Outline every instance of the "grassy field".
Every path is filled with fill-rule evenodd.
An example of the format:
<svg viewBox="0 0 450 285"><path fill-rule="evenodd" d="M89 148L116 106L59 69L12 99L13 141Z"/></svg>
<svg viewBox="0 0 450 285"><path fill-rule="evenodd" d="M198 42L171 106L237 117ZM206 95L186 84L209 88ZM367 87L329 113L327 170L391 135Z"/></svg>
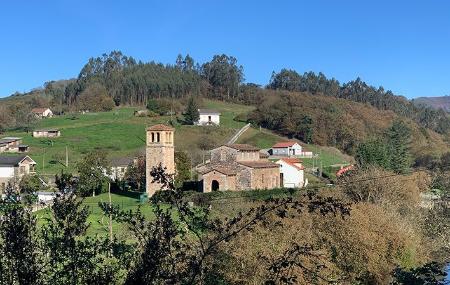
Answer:
<svg viewBox="0 0 450 285"><path fill-rule="evenodd" d="M38 121L33 129L52 128L57 128L61 130L61 137L52 139L40 138L33 138L30 133L19 131L6 132L3 136L17 136L23 138L23 143L30 146L29 154L37 163L38 174L52 176L62 170L68 172L74 172L76 163L80 160L83 155L93 150L105 150L111 158L118 157L131 157L144 152L145 146L145 130L147 126L159 123L168 123L170 116L151 117L136 117L132 114L138 108L122 107L109 112L64 115ZM226 143L238 129L245 125L245 122L234 121L237 115L249 113L255 107L204 99L201 107L215 109L221 112L221 127L204 127L177 125L175 133L175 149L185 151L190 154L194 164L200 163L206 151L200 149L200 145L206 141L213 147ZM250 128L239 138L238 143L248 143L263 149L269 148L278 141L288 140L269 131ZM335 149L310 145L305 147L319 154L319 159L314 159L314 165L318 166L318 161L322 161L323 168L335 164L346 164L351 160ZM313 160L304 158L304 164L308 167L313 167ZM65 166L66 148L69 156L69 166Z"/></svg>
<svg viewBox="0 0 450 285"><path fill-rule="evenodd" d="M108 223L109 219L108 217L104 215L98 204L100 202L109 202L108 194L106 192L95 197L89 197L84 199L83 204L88 207L90 213L88 219L89 226L87 234L91 236L95 235L104 236L108 235L109 231ZM135 211L139 208L146 217L150 219L153 217L152 207L149 203L140 204L138 199L128 197L115 194L111 194L112 204L121 207L119 208L126 211L131 210ZM120 224L114 222L112 223L113 229L113 233L126 239L130 239L129 233L127 228ZM50 213L49 209L45 209L35 212L40 225L45 224L45 218L48 218Z"/></svg>
<svg viewBox="0 0 450 285"><path fill-rule="evenodd" d="M137 117L133 115L135 108L119 108L109 112L78 114L72 114L41 120L33 127L34 129L51 128L57 128L61 130L61 137L52 139L42 138L33 138L30 133L14 131L5 133L4 136L17 136L23 138L23 143L30 146L29 154L37 163L37 172L45 175L54 175L62 170L73 172L77 161L85 154L93 150L104 150L112 157L123 157L134 156L144 151L145 145L145 130L147 126L159 123L168 123L170 116L150 117ZM224 144L245 123L232 120L237 114L250 111L252 107L209 100L204 100L205 108L215 108L222 112L222 123L220 127L214 128L208 128L193 126L176 125L175 138L175 146L177 150L184 150L194 155L201 156L201 152L198 148L199 142L206 137L213 137L213 143L217 145ZM65 166L66 147L69 155L69 167Z"/></svg>

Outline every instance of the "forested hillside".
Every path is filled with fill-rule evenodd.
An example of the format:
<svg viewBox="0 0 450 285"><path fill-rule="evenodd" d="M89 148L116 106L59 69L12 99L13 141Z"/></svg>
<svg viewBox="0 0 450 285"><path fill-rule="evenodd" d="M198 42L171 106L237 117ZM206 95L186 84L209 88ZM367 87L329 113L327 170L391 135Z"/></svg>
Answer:
<svg viewBox="0 0 450 285"><path fill-rule="evenodd" d="M402 96L397 96L381 87L377 88L368 85L359 78L353 81L343 84L334 79L329 79L323 73L316 74L311 72L301 75L295 71L285 69L273 74L269 84L265 87L250 83L244 83L244 70L235 57L224 55L215 55L209 62L197 63L192 57L179 55L174 64L164 64L153 62L141 62L118 51L114 51L96 58L91 58L81 70L77 78L72 80L46 82L44 87L25 94L16 94L0 102L0 130L15 128L28 128L35 119L28 114L32 107L51 106L56 114L83 110L98 111L107 111L117 106L146 106L156 100L161 100L166 105L171 105L170 112L181 113L179 100L184 100L188 97L203 97L256 106L256 110L248 116L240 116L237 120L249 121L280 133L285 136L298 138L308 143L335 146L353 155L359 143L383 133L396 118L404 119L413 133L412 145L414 154L429 153L441 153L448 149L444 139L450 130L450 119L445 111L423 106L417 106Z"/></svg>
<svg viewBox="0 0 450 285"><path fill-rule="evenodd" d="M442 109L448 112L450 111L450 96L441 96L439 97L421 97L413 99L412 102L417 106L427 106L438 110Z"/></svg>

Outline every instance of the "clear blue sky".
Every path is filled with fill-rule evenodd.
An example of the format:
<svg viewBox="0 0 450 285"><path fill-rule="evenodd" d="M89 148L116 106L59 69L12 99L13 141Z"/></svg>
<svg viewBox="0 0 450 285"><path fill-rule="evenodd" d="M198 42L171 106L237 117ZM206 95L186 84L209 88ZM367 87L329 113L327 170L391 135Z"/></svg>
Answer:
<svg viewBox="0 0 450 285"><path fill-rule="evenodd" d="M113 50L121 50L126 54L145 61L152 60L173 64L177 55L189 53L196 60L202 62L208 60L215 54L224 53L235 56L244 67L247 82L266 84L273 70L277 71L284 67L294 69L302 73L309 70L320 71L343 82L351 80L359 76L372 85L385 87L410 98L421 96L437 96L450 94L450 1L374 1L291 1L251 1L215 0L193 1L87 1L42 0L38 1L0 1L0 97L18 91L23 92L42 85L45 81L75 77L88 58Z"/></svg>

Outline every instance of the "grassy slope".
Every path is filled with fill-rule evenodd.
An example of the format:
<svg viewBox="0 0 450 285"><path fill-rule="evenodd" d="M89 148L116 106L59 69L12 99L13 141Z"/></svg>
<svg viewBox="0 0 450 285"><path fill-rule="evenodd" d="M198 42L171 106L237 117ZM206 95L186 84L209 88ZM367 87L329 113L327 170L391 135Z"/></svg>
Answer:
<svg viewBox="0 0 450 285"><path fill-rule="evenodd" d="M23 142L30 146L30 155L38 164L37 170L41 173L52 175L63 169L73 172L75 164L83 154L95 149L101 149L107 151L111 157L133 156L142 151L145 145L145 128L150 125L161 123L167 123L170 117L164 117L149 118L132 116L135 108L120 108L110 112L79 114L72 114L39 121L35 128L57 128L61 129L62 137L51 140L44 138L35 138L24 132L8 132L3 136L16 136L23 137ZM195 154L199 152L197 145L202 137L212 134L218 145L224 143L245 123L233 121L234 116L242 112L248 112L252 107L205 100L205 107L219 109L222 113L222 125L218 128L211 129L193 126L177 126L175 134L175 145L178 150L184 150ZM69 166L67 170L64 165L66 145L69 153ZM44 171L42 168L44 158Z"/></svg>

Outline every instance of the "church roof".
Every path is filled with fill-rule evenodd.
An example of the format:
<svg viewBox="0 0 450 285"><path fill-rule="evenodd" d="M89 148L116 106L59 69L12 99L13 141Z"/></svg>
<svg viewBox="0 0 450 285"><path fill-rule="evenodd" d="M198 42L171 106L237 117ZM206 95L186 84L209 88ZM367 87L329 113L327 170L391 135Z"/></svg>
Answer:
<svg viewBox="0 0 450 285"><path fill-rule="evenodd" d="M239 161L238 163L245 166L252 168L279 168L279 165L272 162L264 161Z"/></svg>
<svg viewBox="0 0 450 285"><path fill-rule="evenodd" d="M163 124L156 124L158 125L154 125L147 128L147 131L174 131L174 128Z"/></svg>
<svg viewBox="0 0 450 285"><path fill-rule="evenodd" d="M259 151L259 148L256 147L248 144L226 144L225 146L238 150L243 151Z"/></svg>

